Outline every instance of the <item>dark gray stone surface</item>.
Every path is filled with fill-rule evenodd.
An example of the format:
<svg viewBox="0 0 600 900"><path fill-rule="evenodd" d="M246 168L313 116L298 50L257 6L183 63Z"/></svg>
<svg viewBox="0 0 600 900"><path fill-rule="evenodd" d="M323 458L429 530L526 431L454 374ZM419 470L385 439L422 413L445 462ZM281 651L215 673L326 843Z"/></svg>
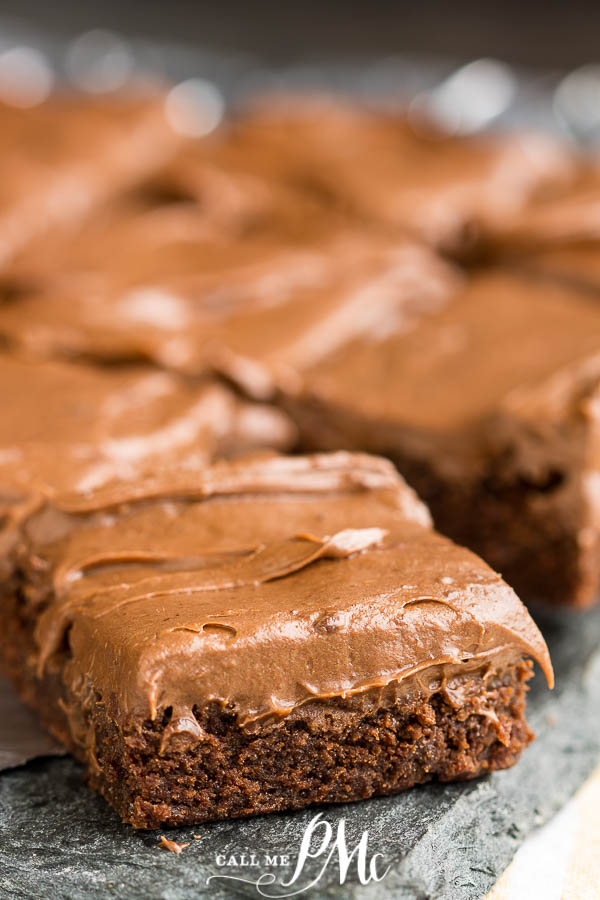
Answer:
<svg viewBox="0 0 600 900"><path fill-rule="evenodd" d="M475 782L458 785L431 785L394 797L323 809L322 814L335 830L344 818L348 848L353 849L367 829L369 854L380 853L378 872L391 867L382 882L360 885L354 863L343 886L336 854L315 887L299 896L386 900L475 900L492 886L530 830L544 822L564 804L600 759L600 608L586 615L558 616L542 622L555 663L558 686L553 694L546 690L538 673L530 700L530 719L539 737L515 768ZM285 889L280 882L290 876L297 859L302 835L317 810L167 831L168 838L192 843L179 857L158 847L159 832L137 833L122 824L104 802L85 788L80 767L69 759L43 759L0 775L0 897L54 900L98 898L144 898L178 900L260 896L254 884L221 879L206 881L211 875L224 874L254 881L271 871L277 882L260 886L264 896L281 896L310 884L320 872L325 856L311 860L296 883ZM244 852L256 854L259 866L219 866L217 854L239 857ZM274 867L265 864L264 854L289 854L290 866Z"/></svg>

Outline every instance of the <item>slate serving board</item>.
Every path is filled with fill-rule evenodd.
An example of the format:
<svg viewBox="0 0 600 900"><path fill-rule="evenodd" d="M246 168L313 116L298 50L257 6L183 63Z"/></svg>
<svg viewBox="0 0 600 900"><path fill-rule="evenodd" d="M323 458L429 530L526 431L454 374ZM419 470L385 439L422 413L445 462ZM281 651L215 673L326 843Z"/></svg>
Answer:
<svg viewBox="0 0 600 900"><path fill-rule="evenodd" d="M566 801L600 760L600 608L585 615L547 617L542 623L555 664L557 688L550 694L538 671L530 697L530 720L539 737L513 769L460 785L430 785L393 797L322 809L322 814L335 831L343 817L348 847L351 851L367 829L369 854L380 853L377 872L390 868L383 881L362 885L352 864L342 886L336 854L314 888L297 896L359 898L373 900L477 900L492 886L530 830L548 820ZM254 881L270 871L277 880L261 887L264 896L283 896L287 890L280 883L293 873L304 830L317 811L313 810L166 831L167 838L191 844L179 856L158 848L160 832L140 833L122 825L110 808L84 786L81 768L69 758L40 760L0 775L0 897L60 900L99 898L183 900L208 897L215 899L261 896L253 884L219 878L206 883L211 875L227 875ZM324 857L309 860L300 877L287 891L299 890L312 882L322 869ZM290 856L288 866L265 865L265 853ZM243 852L255 854L258 866L240 866ZM235 857L236 865L220 865L220 856Z"/></svg>
<svg viewBox="0 0 600 900"><path fill-rule="evenodd" d="M335 833L342 819L350 852L368 830L368 858L378 852L377 872L389 869L383 881L361 884L353 863L342 885L337 855L322 872L324 857L308 861L296 883L282 886L294 870L302 837L316 810L165 831L167 838L191 844L179 856L159 848L159 832L137 833L121 823L111 809L85 787L81 769L71 758L44 758L0 774L0 898L59 900L98 898L177 900L259 897L256 879L271 872L275 881L259 885L264 896L334 897L379 900L478 900L493 885L529 832L556 813L600 760L600 608L587 614L538 617L548 641L557 677L556 691L548 692L538 671L530 697L529 720L539 737L513 769L473 782L456 785L431 785L394 797L326 808L320 811ZM368 95L393 96L401 85L405 95L427 90L453 71L452 62L399 59L374 61L371 65L302 66L270 72L244 56L228 59L187 49L132 43L133 53L175 80L200 75L217 83L229 101L260 89L273 86L312 87L323 85ZM517 97L500 122L556 129L551 90L558 76L520 73ZM27 42L42 49L60 76L65 48L60 38L28 33ZM287 866L267 865L264 854L290 857ZM258 865L241 866L241 854L254 855ZM221 866L222 857L237 864ZM304 889L319 877L312 889Z"/></svg>

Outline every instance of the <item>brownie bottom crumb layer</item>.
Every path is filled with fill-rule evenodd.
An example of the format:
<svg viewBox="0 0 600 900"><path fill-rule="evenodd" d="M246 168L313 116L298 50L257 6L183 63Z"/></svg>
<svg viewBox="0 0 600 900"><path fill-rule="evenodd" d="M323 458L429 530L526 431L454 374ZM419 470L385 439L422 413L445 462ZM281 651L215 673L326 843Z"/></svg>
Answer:
<svg viewBox="0 0 600 900"><path fill-rule="evenodd" d="M138 733L124 735L100 712L95 733L97 767L89 780L134 827L153 828L165 823L176 825L301 808L314 804L355 801L396 792L432 780L463 780L512 765L532 737L524 718L525 681L530 671L526 663L508 670L465 706L454 710L439 694L411 709L391 707L357 718L345 716L344 701L328 701L329 727L312 723L309 710L303 710L267 734L247 735L240 730L233 714L210 707L196 714L206 738L192 751L167 757L158 755L164 723L145 722ZM494 709L495 716L477 714L481 701Z"/></svg>

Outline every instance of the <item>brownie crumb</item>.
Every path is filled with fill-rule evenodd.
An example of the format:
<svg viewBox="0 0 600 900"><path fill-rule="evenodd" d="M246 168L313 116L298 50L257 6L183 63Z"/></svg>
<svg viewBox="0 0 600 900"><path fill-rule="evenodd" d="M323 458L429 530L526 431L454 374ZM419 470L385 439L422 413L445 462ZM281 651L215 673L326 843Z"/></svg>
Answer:
<svg viewBox="0 0 600 900"><path fill-rule="evenodd" d="M183 843L179 843L175 841L168 839L163 835L160 836L159 846L163 849L165 849L177 855L181 854L183 850L190 846L190 842Z"/></svg>

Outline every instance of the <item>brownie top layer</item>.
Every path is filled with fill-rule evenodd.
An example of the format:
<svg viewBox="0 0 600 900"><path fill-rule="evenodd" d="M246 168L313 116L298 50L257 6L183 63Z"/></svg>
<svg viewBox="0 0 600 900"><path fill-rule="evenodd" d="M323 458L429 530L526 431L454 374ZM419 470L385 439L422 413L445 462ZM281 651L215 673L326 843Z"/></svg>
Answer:
<svg viewBox="0 0 600 900"><path fill-rule="evenodd" d="M289 96L256 104L231 123L227 130L194 153L187 150L167 168L172 184L211 206L212 184L219 174L231 191L242 188L246 204L282 207L282 187L306 201L307 197L358 220L403 229L447 250L459 250L474 238L473 230L505 224L528 200L549 187L570 182L576 169L571 152L550 139L528 135L459 137L447 134L420 118L400 112L380 111L329 97L302 98Z"/></svg>
<svg viewBox="0 0 600 900"><path fill-rule="evenodd" d="M164 162L179 141L166 120L163 95L134 96L116 95L99 98L76 94L54 96L37 106L25 109L0 104L0 132L2 136L2 181L0 185L0 261L4 262L31 237L45 231L48 225L77 220L93 206L118 190L138 181Z"/></svg>
<svg viewBox="0 0 600 900"><path fill-rule="evenodd" d="M600 290L600 202L598 212L598 236L596 240L566 242L562 245L540 251L525 258L521 263L534 272L563 282L596 294L595 301L598 302L598 294Z"/></svg>
<svg viewBox="0 0 600 900"><path fill-rule="evenodd" d="M330 422L341 422L351 445L392 449L401 441L411 442L422 451L453 451L471 467L479 454L489 452L489 440L496 438L508 419L527 418L539 429L560 421L562 415L584 416L586 400L600 379L600 313L595 298L567 287L505 271L491 270L475 276L435 312L422 316L412 329L378 338L372 336L354 341L304 374L305 399L329 410ZM486 437L484 445L478 432L481 427Z"/></svg>
<svg viewBox="0 0 600 900"><path fill-rule="evenodd" d="M310 177L298 163L294 164L293 155L271 145L268 138L258 146L252 137L245 139L244 130L231 123L228 127L200 141L189 141L181 145L171 160L144 181L138 196L146 201L194 204L201 212L206 222L223 233L233 237L259 233L275 233L289 237L302 238L326 226L337 224L341 227L349 224L348 210L318 184L311 184Z"/></svg>
<svg viewBox="0 0 600 900"><path fill-rule="evenodd" d="M166 367L196 374L215 369L225 373L256 397L270 396L277 382L293 379L297 371L327 355L352 337L398 323L407 324L415 314L437 305L455 284L457 276L428 249L405 241L392 241L375 235L335 230L304 240L287 241L273 235L262 235L233 242L224 237L207 236L206 221L195 208L164 208L148 213L109 214L102 229L96 223L74 241L66 276L56 266L46 277L36 276L46 286L30 293L24 264L11 302L0 306L0 334L31 352L80 354L100 359L150 359Z"/></svg>
<svg viewBox="0 0 600 900"><path fill-rule="evenodd" d="M294 442L294 430L284 415L275 409L241 400L225 387L210 380L193 384L168 373L142 367L97 367L54 361L33 363L0 353L0 395L7 399L0 420L0 493L17 501L19 497L59 491L89 489L115 477L130 478L150 467L177 460L196 464L210 462L216 454L268 446L286 449Z"/></svg>
<svg viewBox="0 0 600 900"><path fill-rule="evenodd" d="M79 696L100 695L118 721L173 710L172 722L189 723L194 706L216 701L232 709L244 725L284 715L311 699L341 697L404 682L430 668L475 663L494 669L494 660L530 656L539 662L551 682L552 673L546 646L533 621L510 587L480 559L433 532L427 510L386 460L343 452L309 457L272 457L228 463L195 472L174 472L132 484L116 483L86 494L64 495L31 516L22 529L21 563L30 580L29 592L51 580L54 590L36 628L41 670L68 647L65 677Z"/></svg>
<svg viewBox="0 0 600 900"><path fill-rule="evenodd" d="M570 183L558 185L530 201L508 222L503 223L489 235L493 248L519 257L538 250L567 247L580 242L600 242L600 165L594 158L582 160L576 176Z"/></svg>

